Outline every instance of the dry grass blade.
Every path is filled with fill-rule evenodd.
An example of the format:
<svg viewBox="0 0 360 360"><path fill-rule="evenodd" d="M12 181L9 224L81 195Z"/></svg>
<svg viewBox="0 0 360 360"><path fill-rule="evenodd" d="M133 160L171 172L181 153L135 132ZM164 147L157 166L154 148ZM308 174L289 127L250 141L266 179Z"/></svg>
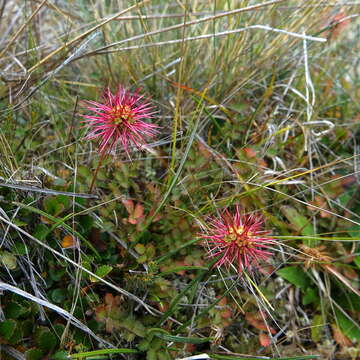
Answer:
<svg viewBox="0 0 360 360"><path fill-rule="evenodd" d="M358 247L360 218L359 185L359 64L357 54L360 36L358 3L346 1L242 0L192 1L142 1L96 0L88 1L0 0L0 123L0 292L2 289L0 335L8 356L44 358L106 356L136 358L156 360L239 357L295 359L312 358L359 358L359 296L360 260ZM116 91L120 86L150 103L155 108L143 122L159 126L156 138L145 137L141 152L120 141L101 162L97 135L103 134L104 127L85 129L83 120L97 123L100 116L110 134L136 122L131 107L113 105L103 90ZM96 196L87 192L92 182L96 173ZM250 266L245 274L236 264L243 262ZM8 355L14 348L24 354ZM120 349L98 349L114 345ZM136 106L137 115L145 109ZM225 208L229 215L219 217Z"/></svg>
<svg viewBox="0 0 360 360"><path fill-rule="evenodd" d="M262 8L270 6L275 5L282 2L288 1L290 0L273 0L259 4L253 5L229 11L223 12L219 14L191 21L189 21L184 24L183 23L158 30L149 32L145 34L137 35L127 39L122 40L100 48L94 52L94 53L105 50L116 45L119 45L126 42L142 39L142 38L162 33L174 30L183 28L184 26L188 27L192 25L199 24L205 22L210 22L223 17L232 16L240 13L254 11L258 10ZM87 55L92 55L92 52Z"/></svg>
<svg viewBox="0 0 360 360"><path fill-rule="evenodd" d="M0 187L5 187L24 191L35 192L46 194L57 195L62 195L71 197L88 198L92 198L97 199L98 197L97 195L93 194L79 193L75 193L55 190L43 188L38 188L33 186L17 185L19 184L4 183L0 182Z"/></svg>
<svg viewBox="0 0 360 360"><path fill-rule="evenodd" d="M125 290L118 287L114 285L103 279L94 273L85 268L69 258L65 256L56 250L51 248L51 247L37 239L10 221L0 216L0 221L1 221L9 225L14 229L26 236L37 243L39 245L43 247L62 259L85 272L93 277L102 283L108 286L117 292L133 300L142 306L151 314L155 315L154 310L151 306L147 305L143 300Z"/></svg>
<svg viewBox="0 0 360 360"><path fill-rule="evenodd" d="M103 26L117 18L119 16L128 12L144 5L145 4L151 0L144 0L126 9L121 11L109 18L104 20L99 24L95 26L81 34L77 36L73 39L68 42L64 45L55 50L46 56L28 70L29 74L35 70L40 66L45 63L54 56L75 43L80 40L81 40L97 30Z"/></svg>
<svg viewBox="0 0 360 360"><path fill-rule="evenodd" d="M28 19L19 29L15 34L10 40L3 50L0 53L0 59L5 54L12 45L18 38L22 33L26 27L30 24L34 17L38 14L41 9L45 4L47 1L48 0L43 0L42 2L37 8L31 15Z"/></svg>
<svg viewBox="0 0 360 360"><path fill-rule="evenodd" d="M5 283L0 281L0 290L4 291L9 291L36 303L41 306L44 306L52 310L57 312L58 314L71 322L71 324L77 327L83 331L91 336L101 344L110 347L114 347L114 345L99 337L94 332L68 312L60 307L49 302L49 301L42 299L22 290L17 287Z"/></svg>

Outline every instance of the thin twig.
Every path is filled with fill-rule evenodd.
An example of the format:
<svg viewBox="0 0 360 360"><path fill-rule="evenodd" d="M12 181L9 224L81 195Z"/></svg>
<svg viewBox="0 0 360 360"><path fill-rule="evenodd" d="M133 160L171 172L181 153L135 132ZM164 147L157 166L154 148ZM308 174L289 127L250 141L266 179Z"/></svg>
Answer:
<svg viewBox="0 0 360 360"><path fill-rule="evenodd" d="M156 310L135 295L111 283L97 275L91 271L85 268L56 250L47 245L16 225L4 218L4 217L0 216L0 221L1 221L9 225L13 228L19 232L23 234L38 244L62 259L85 272L107 286L127 297L140 304L151 314L154 315L156 314Z"/></svg>
<svg viewBox="0 0 360 360"><path fill-rule="evenodd" d="M43 1L38 7L31 15L28 19L20 28L13 37L8 43L5 47L0 53L0 58L4 55L9 48L20 35L26 27L32 20L37 14L41 9L46 2L48 0L43 0Z"/></svg>
<svg viewBox="0 0 360 360"><path fill-rule="evenodd" d="M28 70L29 73L32 72L38 68L38 67L46 62L55 55L87 36L100 28L111 21L117 18L117 17L143 5L150 1L151 0L144 0L126 9L119 12L113 16L103 21L87 31L86 31L58 48L46 56Z"/></svg>
<svg viewBox="0 0 360 360"><path fill-rule="evenodd" d="M0 187L4 187L11 188L24 191L36 192L54 195L63 195L71 197L90 198L98 198L98 196L93 194L79 193L60 191L49 189L37 188L37 187L21 185L5 183L0 182Z"/></svg>
<svg viewBox="0 0 360 360"><path fill-rule="evenodd" d="M185 42L197 40L207 39L217 37L225 36L242 32L249 30L256 29L260 29L280 33L301 39L306 40L321 42L325 42L328 40L326 38L322 38L305 35L281 29L273 28L267 25L253 25L245 28L241 28L222 32L207 34L185 38L164 41L139 45L130 46L111 50L94 52L95 55L112 53L122 51L145 48L156 46L169 45ZM84 55L89 55L88 53Z"/></svg>
<svg viewBox="0 0 360 360"><path fill-rule="evenodd" d="M274 5L289 0L273 0L259 4L253 5L238 9L231 10L229 11L195 20L187 22L186 25L187 27L193 25L198 24L203 22L212 21L223 17L235 15L244 12L252 11L257 10L263 7ZM86 54L84 56L93 54L99 51L105 50L111 47L135 40L142 39L142 38L166 32L183 28L184 24L182 21L180 24L178 24L143 34L137 35L105 46L101 48L96 51Z"/></svg>
<svg viewBox="0 0 360 360"><path fill-rule="evenodd" d="M28 299L40 305L44 306L53 310L63 317L70 320L73 325L77 327L83 331L87 333L99 342L109 347L115 347L115 346L103 339L99 337L90 329L67 311L58 306L53 304L48 301L35 296L16 287L11 285L4 282L0 282L0 290L6 290Z"/></svg>

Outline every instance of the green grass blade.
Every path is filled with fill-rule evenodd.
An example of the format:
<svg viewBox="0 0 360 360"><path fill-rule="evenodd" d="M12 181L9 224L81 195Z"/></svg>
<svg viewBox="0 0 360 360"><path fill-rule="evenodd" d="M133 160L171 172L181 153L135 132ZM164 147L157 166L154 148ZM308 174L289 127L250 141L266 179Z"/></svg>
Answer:
<svg viewBox="0 0 360 360"><path fill-rule="evenodd" d="M102 355L122 354L134 354L139 353L139 351L134 349L124 349L118 348L120 349L111 349L97 350L88 352L84 352L70 355L71 360L72 359L78 359L85 358Z"/></svg>
<svg viewBox="0 0 360 360"><path fill-rule="evenodd" d="M15 205L26 209L44 217L54 222L55 224L48 232L46 236L50 234L53 229L54 231L56 225L56 227L61 225L62 226L71 233L75 235L85 243L93 252L97 257L98 259L102 258L98 252L90 242L83 236L78 232L75 230L70 226L64 223L65 219L66 221L66 217L63 219L59 219L51 215L50 215L43 211L32 206L24 204L17 202L13 202L11 203Z"/></svg>

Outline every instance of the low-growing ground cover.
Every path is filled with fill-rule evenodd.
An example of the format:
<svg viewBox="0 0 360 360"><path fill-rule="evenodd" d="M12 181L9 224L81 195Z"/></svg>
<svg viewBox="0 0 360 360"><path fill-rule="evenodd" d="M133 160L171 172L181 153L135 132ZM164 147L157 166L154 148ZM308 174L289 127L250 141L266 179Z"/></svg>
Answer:
<svg viewBox="0 0 360 360"><path fill-rule="evenodd" d="M0 2L0 303L0 359L250 359L356 359L360 357L359 152L359 6L356 2L279 0L265 1L235 0L197 1L10 0Z"/></svg>

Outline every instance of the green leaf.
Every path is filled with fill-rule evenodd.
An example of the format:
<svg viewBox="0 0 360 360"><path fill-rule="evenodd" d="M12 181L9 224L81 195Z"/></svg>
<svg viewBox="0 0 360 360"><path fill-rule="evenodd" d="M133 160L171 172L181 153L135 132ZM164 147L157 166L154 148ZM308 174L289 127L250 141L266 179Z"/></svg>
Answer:
<svg viewBox="0 0 360 360"><path fill-rule="evenodd" d="M354 262L359 269L360 269L360 256L356 256L354 259Z"/></svg>
<svg viewBox="0 0 360 360"><path fill-rule="evenodd" d="M70 218L72 214L70 214L65 217L61 219L59 219L53 216L48 214L37 208L29 205L24 204L20 202L15 202L15 201L11 203L27 210L38 214L53 222L54 222L54 224L51 229L48 230L48 233L54 230L56 227L61 226L67 230L75 236L75 235L81 239L94 253L99 259L101 258L99 253L98 252L90 242L88 239L78 232L73 230L73 228L65 223L65 220L67 220L67 218Z"/></svg>
<svg viewBox="0 0 360 360"><path fill-rule="evenodd" d="M16 302L10 302L5 308L5 312L6 318L18 319L16 318L18 318L27 312L27 309L22 306Z"/></svg>
<svg viewBox="0 0 360 360"><path fill-rule="evenodd" d="M167 351L165 352L159 352L157 356L158 356L158 360L171 360L172 358Z"/></svg>
<svg viewBox="0 0 360 360"><path fill-rule="evenodd" d="M354 225L356 226L353 226L347 229L347 231L350 237L357 239L360 237L360 226L358 225Z"/></svg>
<svg viewBox="0 0 360 360"><path fill-rule="evenodd" d="M10 270L12 270L16 269L17 265L16 258L13 254L7 251L2 251L0 254L0 260L3 265Z"/></svg>
<svg viewBox="0 0 360 360"><path fill-rule="evenodd" d="M79 221L85 232L90 230L92 227L94 223L94 221L92 217L88 215L82 215L84 216L79 216Z"/></svg>
<svg viewBox="0 0 360 360"><path fill-rule="evenodd" d="M144 337L146 332L145 328L140 321L136 320L133 316L130 316L125 319L121 321L121 325L120 326L135 334L140 337Z"/></svg>
<svg viewBox="0 0 360 360"><path fill-rule="evenodd" d="M68 354L66 351L57 351L56 353L51 356L51 360L67 360L69 359Z"/></svg>
<svg viewBox="0 0 360 360"><path fill-rule="evenodd" d="M156 252L155 249L155 247L153 246L147 246L146 251L145 253L148 259L150 259L154 257Z"/></svg>
<svg viewBox="0 0 360 360"><path fill-rule="evenodd" d="M24 337L28 337L32 336L33 333L34 323L33 319L30 317L27 318L27 319L21 322L21 329Z"/></svg>
<svg viewBox="0 0 360 360"><path fill-rule="evenodd" d="M335 308L335 312L339 326L342 332L353 341L355 342L360 340L360 329L354 320L353 322L340 311L336 309Z"/></svg>
<svg viewBox="0 0 360 360"><path fill-rule="evenodd" d="M39 360L43 359L43 352L39 349L34 348L25 352L25 356L26 360Z"/></svg>
<svg viewBox="0 0 360 360"><path fill-rule="evenodd" d="M310 280L306 273L298 267L291 266L280 269L276 272L277 274L294 285L302 289L306 289L309 285L310 284Z"/></svg>
<svg viewBox="0 0 360 360"><path fill-rule="evenodd" d="M291 224L295 230L305 236L314 236L315 232L314 234L313 226L311 225L311 221L304 216L299 213L296 209L290 206L282 206L281 209L282 212ZM315 246L317 241L313 240L306 239L303 243L309 246Z"/></svg>
<svg viewBox="0 0 360 360"><path fill-rule="evenodd" d="M138 254L142 255L145 254L146 249L144 245L139 243L137 245L136 243L135 250L136 250Z"/></svg>
<svg viewBox="0 0 360 360"><path fill-rule="evenodd" d="M107 355L121 353L125 353L123 354L130 353L139 353L139 351L138 350L130 349L118 348L120 349L108 349L92 351L88 352L84 352L70 355L70 358L73 359L77 359L85 357L85 358L88 357L102 355Z"/></svg>
<svg viewBox="0 0 360 360"><path fill-rule="evenodd" d="M151 345L150 341L148 339L144 339L139 342L138 347L139 350L144 352L144 351L148 350Z"/></svg>
<svg viewBox="0 0 360 360"><path fill-rule="evenodd" d="M33 236L40 240L44 240L48 234L49 233L49 229L45 224L41 223L37 225L34 230Z"/></svg>
<svg viewBox="0 0 360 360"><path fill-rule="evenodd" d="M91 173L88 167L84 166L79 166L78 168L78 172L81 176L90 180L91 180Z"/></svg>
<svg viewBox="0 0 360 360"><path fill-rule="evenodd" d="M349 293L345 295L344 293L340 292L334 296L335 301L344 309L349 310L350 312L359 311L360 313L360 297L353 293Z"/></svg>
<svg viewBox="0 0 360 360"><path fill-rule="evenodd" d="M43 202L44 210L49 214L55 216L59 215L65 208L64 202L60 201L59 197L55 196L48 196L44 198Z"/></svg>
<svg viewBox="0 0 360 360"><path fill-rule="evenodd" d="M319 303L319 296L318 292L315 288L309 287L308 287L305 292L305 294L302 299L303 306L304 305L308 305L312 303Z"/></svg>
<svg viewBox="0 0 360 360"><path fill-rule="evenodd" d="M92 271L92 267L91 266L90 261L85 261L87 260L83 261L81 265L83 265L81 266L87 270ZM82 276L81 274L82 279L88 279L90 276L87 272L83 271L81 271Z"/></svg>
<svg viewBox="0 0 360 360"><path fill-rule="evenodd" d="M67 297L66 290L61 288L60 288L53 290L51 293L51 298L53 301L54 302L59 304L63 302L66 298Z"/></svg>
<svg viewBox="0 0 360 360"><path fill-rule="evenodd" d="M320 340L322 329L323 331L324 321L322 315L315 315L312 321L311 332L311 336L312 340L316 343Z"/></svg>
<svg viewBox="0 0 360 360"><path fill-rule="evenodd" d="M49 351L55 347L57 343L57 339L54 334L53 334L48 330L44 330L40 332L37 337L37 344L40 349L46 352Z"/></svg>
<svg viewBox="0 0 360 360"><path fill-rule="evenodd" d="M146 356L146 360L157 360L157 350L153 349L149 349L147 352Z"/></svg>
<svg viewBox="0 0 360 360"><path fill-rule="evenodd" d="M7 319L9 320L2 321L0 324L0 336L4 338L6 340L10 340L10 339L14 333L16 326L16 321L11 319Z"/></svg>
<svg viewBox="0 0 360 360"><path fill-rule="evenodd" d="M19 227L28 225L27 222L22 221L18 219L14 219L13 222L13 223Z"/></svg>
<svg viewBox="0 0 360 360"><path fill-rule="evenodd" d="M62 277L63 277L66 271L66 269L62 267L61 268L57 267L56 268L52 268L49 270L49 274L50 278L54 281L60 281Z"/></svg>
<svg viewBox="0 0 360 360"><path fill-rule="evenodd" d="M137 258L137 262L141 264L145 263L147 261L147 257L145 254Z"/></svg>
<svg viewBox="0 0 360 360"><path fill-rule="evenodd" d="M25 244L19 241L17 241L12 248L12 253L16 255L25 255L27 251L25 250L27 249Z"/></svg>
<svg viewBox="0 0 360 360"><path fill-rule="evenodd" d="M101 278L103 278L112 271L113 267L108 265L103 265L96 269L95 274ZM90 280L91 282L95 282L99 281L98 279L92 276L90 276Z"/></svg>

